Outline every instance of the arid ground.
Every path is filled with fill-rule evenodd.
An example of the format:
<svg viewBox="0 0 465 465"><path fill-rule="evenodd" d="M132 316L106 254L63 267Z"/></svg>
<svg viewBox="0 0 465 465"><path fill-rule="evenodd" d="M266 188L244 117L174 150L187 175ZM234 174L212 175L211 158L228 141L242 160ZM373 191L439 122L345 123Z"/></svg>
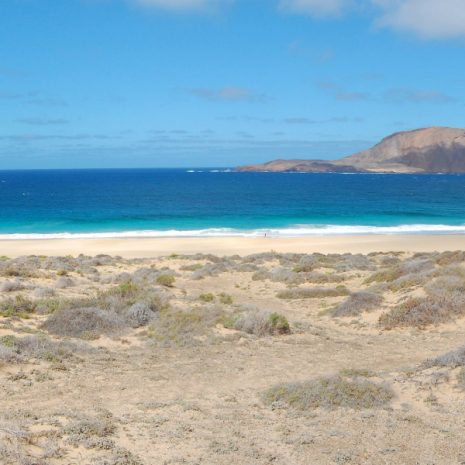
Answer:
<svg viewBox="0 0 465 465"><path fill-rule="evenodd" d="M408 464L431 465L465 464L465 252L422 253L302 254L269 252L246 256L174 255L150 259L97 256L0 258L0 463L7 465L150 465L187 464L230 465Z"/></svg>

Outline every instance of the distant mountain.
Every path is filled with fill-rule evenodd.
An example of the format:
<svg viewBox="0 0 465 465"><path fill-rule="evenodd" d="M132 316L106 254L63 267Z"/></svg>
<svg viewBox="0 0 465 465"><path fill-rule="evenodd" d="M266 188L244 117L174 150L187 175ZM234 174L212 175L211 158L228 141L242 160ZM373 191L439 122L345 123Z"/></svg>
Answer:
<svg viewBox="0 0 465 465"><path fill-rule="evenodd" d="M305 172L374 172L397 173L465 173L465 129L458 129L443 127L431 127L416 130L396 133L384 139L371 149L335 161L323 160L277 160L262 164L239 167L237 171Z"/></svg>

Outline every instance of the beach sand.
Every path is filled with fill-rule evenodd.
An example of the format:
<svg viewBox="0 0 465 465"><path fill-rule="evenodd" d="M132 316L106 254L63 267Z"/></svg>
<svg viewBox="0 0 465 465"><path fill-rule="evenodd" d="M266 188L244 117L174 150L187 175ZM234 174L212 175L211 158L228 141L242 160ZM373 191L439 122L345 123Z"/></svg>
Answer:
<svg viewBox="0 0 465 465"><path fill-rule="evenodd" d="M237 254L244 255L268 251L304 253L363 253L396 251L413 252L426 252L456 250L465 250L465 235L360 235L358 236L323 236L299 238L275 238L271 237L249 238L226 237L198 238L142 238L106 239L50 239L28 240L0 240L0 255L15 257L23 255L45 255L49 256L86 254L91 255L104 254L119 255L125 258L141 258L154 257L178 253L186 254L203 253L211 253L223 256Z"/></svg>

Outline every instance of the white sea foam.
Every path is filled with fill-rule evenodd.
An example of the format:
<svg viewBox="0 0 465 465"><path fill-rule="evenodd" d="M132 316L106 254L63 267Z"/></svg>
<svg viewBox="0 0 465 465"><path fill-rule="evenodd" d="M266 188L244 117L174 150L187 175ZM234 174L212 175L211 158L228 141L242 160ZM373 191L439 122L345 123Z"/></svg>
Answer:
<svg viewBox="0 0 465 465"><path fill-rule="evenodd" d="M454 226L450 225L436 225L415 224L411 225L387 226L359 226L337 225L297 225L286 228L267 228L248 230L225 228L216 228L192 230L144 230L113 232L100 232L78 233L65 232L55 233L22 233L0 234L0 240L62 239L92 239L115 238L150 238L203 237L264 237L265 233L269 237L303 237L335 235L410 234L465 234L465 225Z"/></svg>

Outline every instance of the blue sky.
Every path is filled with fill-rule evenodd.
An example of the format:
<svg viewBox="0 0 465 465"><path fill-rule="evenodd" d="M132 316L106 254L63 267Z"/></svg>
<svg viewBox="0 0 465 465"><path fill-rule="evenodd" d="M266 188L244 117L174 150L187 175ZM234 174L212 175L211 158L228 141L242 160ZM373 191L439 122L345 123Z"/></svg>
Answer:
<svg viewBox="0 0 465 465"><path fill-rule="evenodd" d="M132 167L229 166L281 158L338 158L368 147L392 132L433 125L464 127L465 93L465 9L462 0L1 0L0 5L0 169L29 168Z"/></svg>

